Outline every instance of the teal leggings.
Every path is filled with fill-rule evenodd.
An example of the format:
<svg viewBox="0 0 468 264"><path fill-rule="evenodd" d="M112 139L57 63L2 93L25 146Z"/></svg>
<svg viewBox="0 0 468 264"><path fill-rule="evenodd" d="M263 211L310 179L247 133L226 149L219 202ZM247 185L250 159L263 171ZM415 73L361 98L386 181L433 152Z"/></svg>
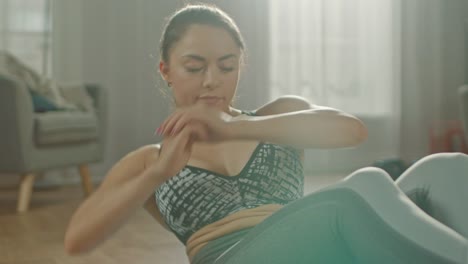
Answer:
<svg viewBox="0 0 468 264"><path fill-rule="evenodd" d="M389 263L461 263L468 264L468 243L466 238L468 223L468 211L466 195L468 191L468 155L443 153L429 156L419 161L410 168L395 183L387 173L377 168L366 168L358 170L338 183L310 194L285 206L255 227L234 233L210 242L194 257L193 264L252 264L353 263ZM407 197L404 191L410 191L416 188L423 188L428 191L428 195L434 217L429 216Z"/></svg>

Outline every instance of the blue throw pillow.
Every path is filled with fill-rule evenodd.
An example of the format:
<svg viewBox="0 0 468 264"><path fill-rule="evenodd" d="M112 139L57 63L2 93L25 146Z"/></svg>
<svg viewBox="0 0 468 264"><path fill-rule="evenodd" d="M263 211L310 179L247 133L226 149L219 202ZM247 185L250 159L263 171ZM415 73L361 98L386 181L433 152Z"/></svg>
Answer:
<svg viewBox="0 0 468 264"><path fill-rule="evenodd" d="M29 90L31 95L34 108L34 112L38 112L55 111L60 110L55 104L45 97L41 95L34 91L30 90Z"/></svg>

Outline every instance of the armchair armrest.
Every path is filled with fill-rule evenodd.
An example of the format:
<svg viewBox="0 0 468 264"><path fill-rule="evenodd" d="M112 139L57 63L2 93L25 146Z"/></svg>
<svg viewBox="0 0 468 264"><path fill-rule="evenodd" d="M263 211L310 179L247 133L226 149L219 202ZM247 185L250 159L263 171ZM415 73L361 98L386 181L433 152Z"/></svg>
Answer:
<svg viewBox="0 0 468 264"><path fill-rule="evenodd" d="M62 96L70 102L75 104L82 110L95 112L98 120L98 143L102 155L104 153L105 139L106 130L107 124L107 102L108 98L106 89L102 86L97 84L62 84L61 87Z"/></svg>
<svg viewBox="0 0 468 264"><path fill-rule="evenodd" d="M24 167L24 157L33 140L33 124L34 114L31 96L26 86L21 82L4 75L0 75L0 161L0 169L4 172L8 172L13 171L17 168Z"/></svg>
<svg viewBox="0 0 468 264"><path fill-rule="evenodd" d="M107 115L106 111L107 107L107 97L108 97L106 89L105 88L99 85L95 84L86 84L85 87L88 93L93 99L94 106L97 112L98 116L98 117L101 121L105 121Z"/></svg>
<svg viewBox="0 0 468 264"><path fill-rule="evenodd" d="M105 125L107 113L106 114L107 104L107 94L105 89L101 86L97 84L60 84L62 95L67 101L74 105L79 109L85 111L92 111L96 113L100 125Z"/></svg>
<svg viewBox="0 0 468 264"><path fill-rule="evenodd" d="M458 93L459 91L460 109L460 117L464 128L465 138L468 143L468 85L465 85L460 87Z"/></svg>
<svg viewBox="0 0 468 264"><path fill-rule="evenodd" d="M86 84L85 87L90 96L93 98L94 107L99 121L99 136L98 140L100 145L101 153L104 153L106 135L107 127L107 114L108 94L106 89L102 86L95 84Z"/></svg>

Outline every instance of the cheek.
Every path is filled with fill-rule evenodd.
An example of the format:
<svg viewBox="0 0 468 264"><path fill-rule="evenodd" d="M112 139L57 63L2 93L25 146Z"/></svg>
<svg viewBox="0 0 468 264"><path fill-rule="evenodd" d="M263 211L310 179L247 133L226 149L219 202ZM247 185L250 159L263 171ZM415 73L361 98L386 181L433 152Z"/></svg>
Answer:
<svg viewBox="0 0 468 264"><path fill-rule="evenodd" d="M198 89L194 88L194 85L190 85L190 83L184 82L180 79L178 83L173 85L173 93L176 98L177 98L179 102L187 103L192 100L193 97L196 96L195 92Z"/></svg>
<svg viewBox="0 0 468 264"><path fill-rule="evenodd" d="M231 89L235 89L237 86L239 79L239 74L237 71L236 73L228 74L226 77L225 82Z"/></svg>
<svg viewBox="0 0 468 264"><path fill-rule="evenodd" d="M229 77L232 81L237 83L239 79L240 75L240 73L241 72L237 71L231 75L229 76L231 77Z"/></svg>
<svg viewBox="0 0 468 264"><path fill-rule="evenodd" d="M177 104L182 105L189 105L193 103L193 98L199 95L195 93L199 90L197 88L199 85L200 81L192 75L190 75L184 72L174 72L175 74L173 80L173 84L172 86L173 90L173 94L176 100Z"/></svg>
<svg viewBox="0 0 468 264"><path fill-rule="evenodd" d="M190 74L184 71L178 71L173 77L174 82L173 83L175 88L179 90L183 93L190 93L191 89L192 91L194 86L195 88L200 82L199 78L197 78L192 74Z"/></svg>

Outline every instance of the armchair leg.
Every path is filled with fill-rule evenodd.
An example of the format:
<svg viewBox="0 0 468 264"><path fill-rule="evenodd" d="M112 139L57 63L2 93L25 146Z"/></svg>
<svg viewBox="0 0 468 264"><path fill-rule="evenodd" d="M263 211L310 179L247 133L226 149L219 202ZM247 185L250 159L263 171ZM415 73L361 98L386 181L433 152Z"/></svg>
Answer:
<svg viewBox="0 0 468 264"><path fill-rule="evenodd" d="M79 167L79 171L81 178L83 190L86 196L90 195L93 191L93 185L91 179L91 178L88 167L87 165L80 165Z"/></svg>
<svg viewBox="0 0 468 264"><path fill-rule="evenodd" d="M32 173L27 173L29 174L22 174L20 184L19 191L17 208L17 212L26 212L29 208L34 182L36 175Z"/></svg>

